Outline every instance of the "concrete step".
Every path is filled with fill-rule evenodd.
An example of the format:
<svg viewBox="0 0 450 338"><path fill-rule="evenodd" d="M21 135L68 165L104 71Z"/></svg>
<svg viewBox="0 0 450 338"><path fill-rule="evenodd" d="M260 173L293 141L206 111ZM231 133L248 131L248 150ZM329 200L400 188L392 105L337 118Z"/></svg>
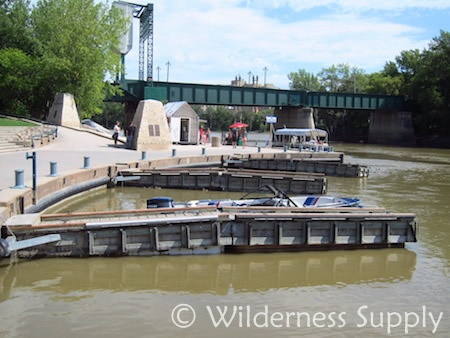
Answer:
<svg viewBox="0 0 450 338"><path fill-rule="evenodd" d="M27 150L33 149L30 147L26 147L18 145L11 145L13 146L5 147L0 147L0 153L4 153L11 152Z"/></svg>
<svg viewBox="0 0 450 338"><path fill-rule="evenodd" d="M26 150L32 147L26 147L22 145L14 143L17 139L17 135L24 130L29 127L0 127L0 153L12 152Z"/></svg>

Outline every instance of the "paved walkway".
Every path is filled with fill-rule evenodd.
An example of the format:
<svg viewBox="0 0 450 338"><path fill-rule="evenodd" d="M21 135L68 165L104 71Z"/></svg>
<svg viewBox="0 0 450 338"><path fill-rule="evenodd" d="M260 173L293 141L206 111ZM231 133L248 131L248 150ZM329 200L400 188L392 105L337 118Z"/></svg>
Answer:
<svg viewBox="0 0 450 338"><path fill-rule="evenodd" d="M84 131L79 131L59 126L58 137L49 144L41 148L36 149L37 161L37 184L39 184L39 177L44 177L50 175L50 162L57 162L57 170L58 174L82 168L84 164L84 156L89 157L91 168L111 164L139 161L142 156L142 151L129 150L122 147L115 148L112 139L100 136ZM15 186L15 170L24 170L24 181L27 186L32 187L32 159L26 159L27 151L16 151L14 152L0 154L1 175L0 180L0 190ZM176 156L196 156L201 154L204 146L206 155L231 154L245 154L258 152L256 147L239 147L225 146L215 147L199 145L173 145L169 150L146 151L147 160L172 157L172 149L176 149ZM262 148L262 152L280 152L280 149Z"/></svg>

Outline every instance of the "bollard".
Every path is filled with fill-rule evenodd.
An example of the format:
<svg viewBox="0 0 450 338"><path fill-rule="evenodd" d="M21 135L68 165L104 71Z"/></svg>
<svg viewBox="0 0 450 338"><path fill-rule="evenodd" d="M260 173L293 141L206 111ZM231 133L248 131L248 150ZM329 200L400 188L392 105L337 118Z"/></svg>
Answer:
<svg viewBox="0 0 450 338"><path fill-rule="evenodd" d="M284 145L284 152L287 152L287 145Z"/></svg>
<svg viewBox="0 0 450 338"><path fill-rule="evenodd" d="M15 170L15 186L12 188L19 189L26 188L24 184L24 170Z"/></svg>
<svg viewBox="0 0 450 338"><path fill-rule="evenodd" d="M257 152L260 153L261 152L261 148L259 145L257 148Z"/></svg>
<svg viewBox="0 0 450 338"><path fill-rule="evenodd" d="M147 158L147 152L146 151L142 151L141 156L141 160L146 160Z"/></svg>
<svg viewBox="0 0 450 338"><path fill-rule="evenodd" d="M83 169L89 169L90 167L90 157L85 156L84 159L84 164Z"/></svg>
<svg viewBox="0 0 450 338"><path fill-rule="evenodd" d="M50 162L50 172L49 176L52 177L58 176L57 171L57 162Z"/></svg>
<svg viewBox="0 0 450 338"><path fill-rule="evenodd" d="M202 155L205 155L206 149L205 147L202 147Z"/></svg>
<svg viewBox="0 0 450 338"><path fill-rule="evenodd" d="M176 149L172 149L172 157L175 157L176 155Z"/></svg>

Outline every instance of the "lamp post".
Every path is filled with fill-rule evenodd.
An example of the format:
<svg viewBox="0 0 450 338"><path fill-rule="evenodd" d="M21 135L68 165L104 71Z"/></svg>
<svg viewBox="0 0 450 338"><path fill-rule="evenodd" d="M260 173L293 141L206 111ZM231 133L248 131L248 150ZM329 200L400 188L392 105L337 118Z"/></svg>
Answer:
<svg viewBox="0 0 450 338"><path fill-rule="evenodd" d="M268 68L266 67L263 68L264 74L264 88L266 85L266 74L268 70Z"/></svg>
<svg viewBox="0 0 450 338"><path fill-rule="evenodd" d="M160 81L160 69L161 69L159 66L155 69L157 69L157 81Z"/></svg>
<svg viewBox="0 0 450 338"><path fill-rule="evenodd" d="M166 63L167 67L167 83L169 80L169 68L171 64L169 61Z"/></svg>

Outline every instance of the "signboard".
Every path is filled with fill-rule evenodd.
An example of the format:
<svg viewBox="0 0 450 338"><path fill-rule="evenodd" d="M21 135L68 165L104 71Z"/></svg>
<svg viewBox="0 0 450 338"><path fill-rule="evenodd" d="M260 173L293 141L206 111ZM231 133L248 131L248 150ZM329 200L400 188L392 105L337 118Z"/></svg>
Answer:
<svg viewBox="0 0 450 338"><path fill-rule="evenodd" d="M266 116L266 123L270 124L274 124L277 123L277 117L275 116Z"/></svg>

